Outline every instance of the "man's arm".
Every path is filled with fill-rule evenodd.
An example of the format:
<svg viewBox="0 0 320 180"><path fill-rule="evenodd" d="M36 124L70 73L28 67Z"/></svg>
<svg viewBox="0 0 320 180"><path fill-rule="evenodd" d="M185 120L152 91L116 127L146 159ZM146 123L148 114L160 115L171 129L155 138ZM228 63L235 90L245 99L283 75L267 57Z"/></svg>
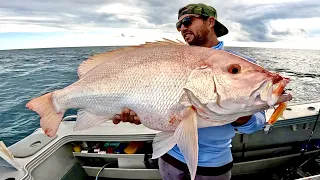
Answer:
<svg viewBox="0 0 320 180"><path fill-rule="evenodd" d="M260 111L262 112L258 112L250 116L241 117L237 120L230 125L234 126L237 131L240 132L247 134L249 134L262 129L264 128L266 121L265 111Z"/></svg>

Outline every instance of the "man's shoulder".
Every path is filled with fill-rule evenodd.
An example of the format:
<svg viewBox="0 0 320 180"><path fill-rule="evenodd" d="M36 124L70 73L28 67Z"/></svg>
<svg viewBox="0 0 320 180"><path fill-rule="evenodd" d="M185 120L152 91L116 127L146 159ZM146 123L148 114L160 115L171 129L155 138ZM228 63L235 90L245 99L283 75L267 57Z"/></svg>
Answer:
<svg viewBox="0 0 320 180"><path fill-rule="evenodd" d="M252 58L246 55L240 53L232 50L228 50L224 49L224 51L228 52L235 55L242 57L252 62L257 63L255 62L257 61Z"/></svg>

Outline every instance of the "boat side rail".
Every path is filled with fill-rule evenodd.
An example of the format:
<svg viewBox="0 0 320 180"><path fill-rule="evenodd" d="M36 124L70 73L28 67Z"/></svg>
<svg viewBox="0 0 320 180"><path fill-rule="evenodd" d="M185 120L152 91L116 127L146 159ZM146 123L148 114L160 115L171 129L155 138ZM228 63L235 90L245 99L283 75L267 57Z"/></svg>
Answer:
<svg viewBox="0 0 320 180"><path fill-rule="evenodd" d="M63 122L66 121L72 121L76 119L77 119L78 116L76 115L67 115L69 116L65 116L62 120Z"/></svg>

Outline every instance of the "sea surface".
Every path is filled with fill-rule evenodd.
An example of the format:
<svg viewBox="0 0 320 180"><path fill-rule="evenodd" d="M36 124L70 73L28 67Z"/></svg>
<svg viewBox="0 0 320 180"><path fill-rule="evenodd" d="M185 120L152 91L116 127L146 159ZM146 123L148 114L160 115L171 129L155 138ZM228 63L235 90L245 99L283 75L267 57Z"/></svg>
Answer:
<svg viewBox="0 0 320 180"><path fill-rule="evenodd" d="M77 68L79 64L90 56L98 53L108 51L119 47L79 47L75 48L54 48L40 49L10 50L0 51L0 141L4 141L7 146L11 145L22 139L33 132L39 127L39 116L26 108L25 104L32 98L51 91L67 86L77 80ZM320 50L304 50L253 48L227 47L225 49L231 49L256 59L257 63L270 70L279 72L290 77L292 81L287 87L287 91L293 94L293 100L289 103L301 103L320 100ZM66 115L74 114L76 112L70 109Z"/></svg>

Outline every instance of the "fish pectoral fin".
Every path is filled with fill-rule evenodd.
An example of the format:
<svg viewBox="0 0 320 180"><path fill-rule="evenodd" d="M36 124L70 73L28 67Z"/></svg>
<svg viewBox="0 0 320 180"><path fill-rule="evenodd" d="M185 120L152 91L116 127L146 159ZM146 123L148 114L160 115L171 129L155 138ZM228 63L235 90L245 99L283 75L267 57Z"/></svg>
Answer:
<svg viewBox="0 0 320 180"><path fill-rule="evenodd" d="M153 150L152 159L156 159L163 155L173 148L176 144L175 140L174 139L174 132L161 132L157 134L156 135L154 139L152 144Z"/></svg>
<svg viewBox="0 0 320 180"><path fill-rule="evenodd" d="M186 161L191 177L191 179L194 179L196 175L197 166L198 162L198 136L197 121L197 117L196 112L193 107L189 107L183 111L183 113L182 120L177 128L174 133L174 139L183 155Z"/></svg>
<svg viewBox="0 0 320 180"><path fill-rule="evenodd" d="M82 109L80 109L77 114L78 116L76 122L76 124L73 129L74 129L74 131L87 129L95 126L102 123L109 119L105 116L97 115Z"/></svg>

